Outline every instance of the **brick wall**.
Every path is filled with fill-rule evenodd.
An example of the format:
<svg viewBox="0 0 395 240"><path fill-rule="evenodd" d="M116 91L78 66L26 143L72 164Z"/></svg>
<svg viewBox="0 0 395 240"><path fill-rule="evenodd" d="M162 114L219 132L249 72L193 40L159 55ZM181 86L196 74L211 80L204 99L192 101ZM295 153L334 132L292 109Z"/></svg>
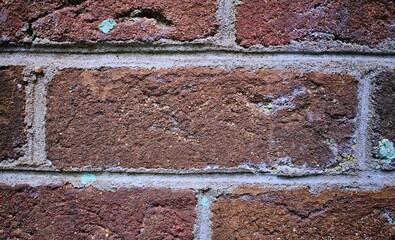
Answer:
<svg viewBox="0 0 395 240"><path fill-rule="evenodd" d="M78 1L64 0L37 1L3 0L0 7L0 239L300 239L395 239L395 2L390 0L327 1L209 0Z"/></svg>

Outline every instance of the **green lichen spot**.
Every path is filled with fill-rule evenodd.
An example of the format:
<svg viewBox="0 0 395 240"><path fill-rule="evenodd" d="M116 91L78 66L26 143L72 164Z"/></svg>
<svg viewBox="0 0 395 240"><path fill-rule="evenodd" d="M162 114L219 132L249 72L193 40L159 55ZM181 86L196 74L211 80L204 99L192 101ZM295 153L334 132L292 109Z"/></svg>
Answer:
<svg viewBox="0 0 395 240"><path fill-rule="evenodd" d="M351 161L355 159L355 156L351 154L346 154L342 156L342 159L346 161Z"/></svg>
<svg viewBox="0 0 395 240"><path fill-rule="evenodd" d="M379 142L379 150L377 156L382 159L384 163L390 163L394 158L395 160L395 152L394 143L391 141L387 139L384 139Z"/></svg>
<svg viewBox="0 0 395 240"><path fill-rule="evenodd" d="M270 103L259 103L257 104L258 108L260 108L264 113L269 114L270 114L274 112L274 108L272 104L273 103L268 102Z"/></svg>
<svg viewBox="0 0 395 240"><path fill-rule="evenodd" d="M264 111L268 113L272 113L273 111L273 107L271 103L267 103L269 104L264 104L263 107Z"/></svg>
<svg viewBox="0 0 395 240"><path fill-rule="evenodd" d="M98 27L101 31L105 33L109 33L114 27L117 24L114 19L110 18L106 20L102 21Z"/></svg>
<svg viewBox="0 0 395 240"><path fill-rule="evenodd" d="M93 184L97 180L95 175L90 173L86 173L82 175L81 178L81 182L85 185L89 184Z"/></svg>

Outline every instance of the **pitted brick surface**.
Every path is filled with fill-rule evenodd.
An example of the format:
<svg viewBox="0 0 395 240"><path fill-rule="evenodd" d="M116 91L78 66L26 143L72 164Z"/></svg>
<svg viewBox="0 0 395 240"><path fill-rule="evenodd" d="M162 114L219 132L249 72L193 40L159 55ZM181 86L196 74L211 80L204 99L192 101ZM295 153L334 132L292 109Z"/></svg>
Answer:
<svg viewBox="0 0 395 240"><path fill-rule="evenodd" d="M58 42L118 41L141 41L150 42L164 38L183 41L188 41L213 35L216 30L216 1L212 0L203 1L191 0L169 0L117 1L113 0L105 1L81 0L83 1L65 0L37 1L29 0L25 1L18 0L14 1L1 1L0 6L0 32L3 42L30 42L36 37ZM118 23L108 34L99 30L99 25L104 21L111 18Z"/></svg>
<svg viewBox="0 0 395 240"><path fill-rule="evenodd" d="M356 115L357 99L357 81L348 75L336 74L324 74L319 72L305 73L275 70L237 70L229 72L219 69L197 68L179 68L152 70L119 68L108 69L103 68L99 70L66 69L62 71L53 79L48 88L46 137L48 157L55 166L64 169L87 166L100 167L119 166L133 168L203 168L209 165L232 167L244 164L292 164L317 168L322 168L339 160L343 154L350 153L355 127L353 121Z"/></svg>
<svg viewBox="0 0 395 240"><path fill-rule="evenodd" d="M306 188L288 190L257 189L237 189L234 193L223 196L212 205L213 216L212 220L213 228L213 239L217 240L226 239L356 239L393 239L395 235L395 189L390 188L375 192L326 190L316 195L311 195Z"/></svg>
<svg viewBox="0 0 395 240"><path fill-rule="evenodd" d="M388 71L380 73L374 80L373 83L373 93L372 97L374 106L374 110L375 114L373 126L372 144L373 144L372 152L372 156L378 158L379 146L379 142L385 139L387 139L393 143L395 143L395 113L394 109L395 103L395 71ZM388 170L395 170L395 159L387 159L388 164L385 168ZM379 163L380 162L384 163L384 159L379 159Z"/></svg>
<svg viewBox="0 0 395 240"><path fill-rule="evenodd" d="M375 109L377 116L376 132L381 139L386 138L391 140L395 142L395 113L394 109L395 103L395 71L390 72L383 72L375 79L374 84L374 93L373 100L374 98Z"/></svg>
<svg viewBox="0 0 395 240"><path fill-rule="evenodd" d="M24 155L22 148L26 141L26 136L24 120L25 112L25 84L23 80L23 67L14 66L16 67L0 67L0 141L0 160L11 159L15 159Z"/></svg>
<svg viewBox="0 0 395 240"><path fill-rule="evenodd" d="M83 189L75 189L69 186L42 186L34 188L26 186L18 186L14 187L0 186L0 239L7 239L145 239L192 239L195 220L195 210L196 200L191 190L183 190L173 191L165 189L147 189L135 188L130 190L120 189L114 192L99 191L91 188Z"/></svg>
<svg viewBox="0 0 395 240"><path fill-rule="evenodd" d="M309 41L313 42L320 40L340 41L344 43L353 43L375 47L385 40L395 41L395 2L391 0L362 0L358 1L352 0L342 0L328 1L324 0L302 1L278 0L280 1L244 0L237 8L236 24L237 36L237 41L243 46L247 47L259 44L266 46L284 45L289 44L293 41Z"/></svg>

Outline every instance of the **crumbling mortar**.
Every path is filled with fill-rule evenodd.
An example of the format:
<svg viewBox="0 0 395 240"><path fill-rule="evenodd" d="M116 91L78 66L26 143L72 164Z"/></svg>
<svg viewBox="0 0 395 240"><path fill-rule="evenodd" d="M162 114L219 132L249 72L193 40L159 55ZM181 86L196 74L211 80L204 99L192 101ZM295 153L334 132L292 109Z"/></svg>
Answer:
<svg viewBox="0 0 395 240"><path fill-rule="evenodd" d="M210 189L210 188L201 189L196 191L196 195L198 199L198 203L196 206L196 212L197 216L196 221L194 232L194 240L205 240L212 239L212 233L211 220L212 216L211 205L216 198L218 194L217 192Z"/></svg>
<svg viewBox="0 0 395 240"><path fill-rule="evenodd" d="M297 187L308 187L312 193L321 191L327 188L343 189L350 190L354 189L363 190L374 190L381 189L386 187L395 186L395 172L375 171L361 172L358 176L344 175L331 176L327 175L311 176L306 176L295 178L287 178L271 175L259 174L237 173L197 174L180 175L176 173L172 174L150 173L120 173L98 172L89 172L95 176L96 181L91 184L93 187L104 190L115 190L120 188L143 187L181 189L193 189L197 191L208 192L213 196L229 193L235 188L246 186L258 186L266 188L270 188L279 189ZM87 172L22 171L18 170L0 170L0 183L12 186L22 184L26 184L34 186L57 184L70 184L75 187L84 187L81 177Z"/></svg>
<svg viewBox="0 0 395 240"><path fill-rule="evenodd" d="M372 85L373 80L383 69L379 68L377 69L371 69L362 74L361 78L362 80L361 85L362 83L361 97L358 108L361 113L358 132L357 139L360 139L359 150L359 166L360 170L372 169L372 167L369 155L371 150L370 136L373 112L373 104L371 103Z"/></svg>
<svg viewBox="0 0 395 240"><path fill-rule="evenodd" d="M2 58L0 58L0 63L5 66L18 64L29 65L46 65L50 64L52 68L61 69L73 67L78 68L122 67L147 68L166 68L175 66L180 67L190 66L207 67L219 67L227 69L233 69L241 67L252 70L264 68L277 69L299 69L302 71L314 71L319 70L326 72L348 73L355 76L368 69L385 68L394 68L395 57L388 56L344 55L322 55L300 54L267 54L263 55L257 54L243 54L223 52L208 52L206 53L184 53L174 54L170 53L156 54L139 54L135 53L125 54L96 54L92 55L80 54L45 54L4 53ZM95 56L94 60L91 56Z"/></svg>
<svg viewBox="0 0 395 240"><path fill-rule="evenodd" d="M215 37L215 43L219 46L231 49L243 49L237 45L236 40L236 29L235 24L236 20L235 9L235 5L237 0L217 0L218 4L218 8L216 13L218 25L218 31Z"/></svg>

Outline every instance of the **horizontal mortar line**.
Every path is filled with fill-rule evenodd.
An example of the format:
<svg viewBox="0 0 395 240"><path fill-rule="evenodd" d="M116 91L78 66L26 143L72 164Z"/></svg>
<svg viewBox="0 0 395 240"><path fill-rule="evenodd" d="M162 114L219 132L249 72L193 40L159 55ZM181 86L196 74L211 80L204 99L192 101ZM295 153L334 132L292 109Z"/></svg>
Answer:
<svg viewBox="0 0 395 240"><path fill-rule="evenodd" d="M62 68L72 67L81 68L110 67L119 67L123 66L128 67L165 68L171 67L200 66L238 67L242 66L254 68L269 67L275 68L293 65L296 66L304 64L306 68L314 68L318 67L325 68L329 66L346 69L350 67L350 64L359 64L357 68L372 67L384 67L395 68L395 57L391 56L359 56L337 55L303 55L295 54L279 55L275 54L271 55L262 55L242 53L241 54L227 53L201 53L161 54L144 54L140 53L110 54L52 54L44 53L40 54L32 53L2 53L0 56L0 65L41 65Z"/></svg>
<svg viewBox="0 0 395 240"><path fill-rule="evenodd" d="M334 50L315 50L307 48L302 50L276 49L251 49L239 47L215 46L209 44L197 43L193 44L173 45L149 45L127 46L121 44L97 45L89 45L85 46L75 45L62 45L40 46L32 46L28 47L24 46L0 46L0 53L52 53L75 54L101 54L146 53L159 54L163 53L167 54L180 53L205 53L209 52L216 53L230 53L241 54L245 53L250 54L269 54L285 55L289 54L308 55L339 55L362 56L395 56L395 51L382 51L374 49L370 51L356 51L344 49Z"/></svg>
<svg viewBox="0 0 395 240"><path fill-rule="evenodd" d="M103 172L99 173L95 172L96 181L91 185L99 189L110 190L125 187L147 187L160 188L183 189L228 189L248 185L259 185L265 187L291 187L304 186L316 188L342 188L352 189L356 188L361 189L380 189L387 186L395 186L395 172L369 171L371 172L362 172L358 175L335 175L331 176L325 175L317 175L292 178L279 177L274 175L256 174L245 174L239 173L229 174L222 174L218 173L212 174L191 174L187 175L169 174L151 174L145 173L136 174ZM28 184L34 186L69 183L76 187L84 187L81 178L84 173L69 173L22 171L0 171L0 183L10 185Z"/></svg>
<svg viewBox="0 0 395 240"><path fill-rule="evenodd" d="M94 55L158 55L166 55L223 55L246 56L277 57L295 56L302 57L347 57L349 58L358 57L385 58L395 58L395 53L381 53L359 52L319 52L297 51L280 52L276 51L266 52L242 51L220 50L210 51L206 50L198 51L180 51L176 50L172 51L138 51L132 52L128 51L124 52L96 52L92 51L86 52L50 52L42 51L38 52L32 51L6 51L0 48L0 55L10 55L23 54L29 56L39 55L70 56L76 56L81 55L85 56Z"/></svg>
<svg viewBox="0 0 395 240"><path fill-rule="evenodd" d="M275 174L278 176L283 176L287 177L292 176L300 176L298 175L288 175L282 174L270 168L260 168L246 164L240 165L233 167L226 167L210 166L203 168L184 168L180 169L172 168L147 168L143 167L137 168L113 167L104 168L96 167L88 167L86 166L82 167L68 168L65 170L58 169L52 165L31 166L27 165L0 165L0 171L22 171L45 172L68 173L95 172L123 173L132 174L183 174L187 175L194 174L246 174ZM325 175L325 174L332 175L334 174L326 173L324 169L303 168L293 167L292 169L296 171L303 171L307 175L318 175L316 174Z"/></svg>

